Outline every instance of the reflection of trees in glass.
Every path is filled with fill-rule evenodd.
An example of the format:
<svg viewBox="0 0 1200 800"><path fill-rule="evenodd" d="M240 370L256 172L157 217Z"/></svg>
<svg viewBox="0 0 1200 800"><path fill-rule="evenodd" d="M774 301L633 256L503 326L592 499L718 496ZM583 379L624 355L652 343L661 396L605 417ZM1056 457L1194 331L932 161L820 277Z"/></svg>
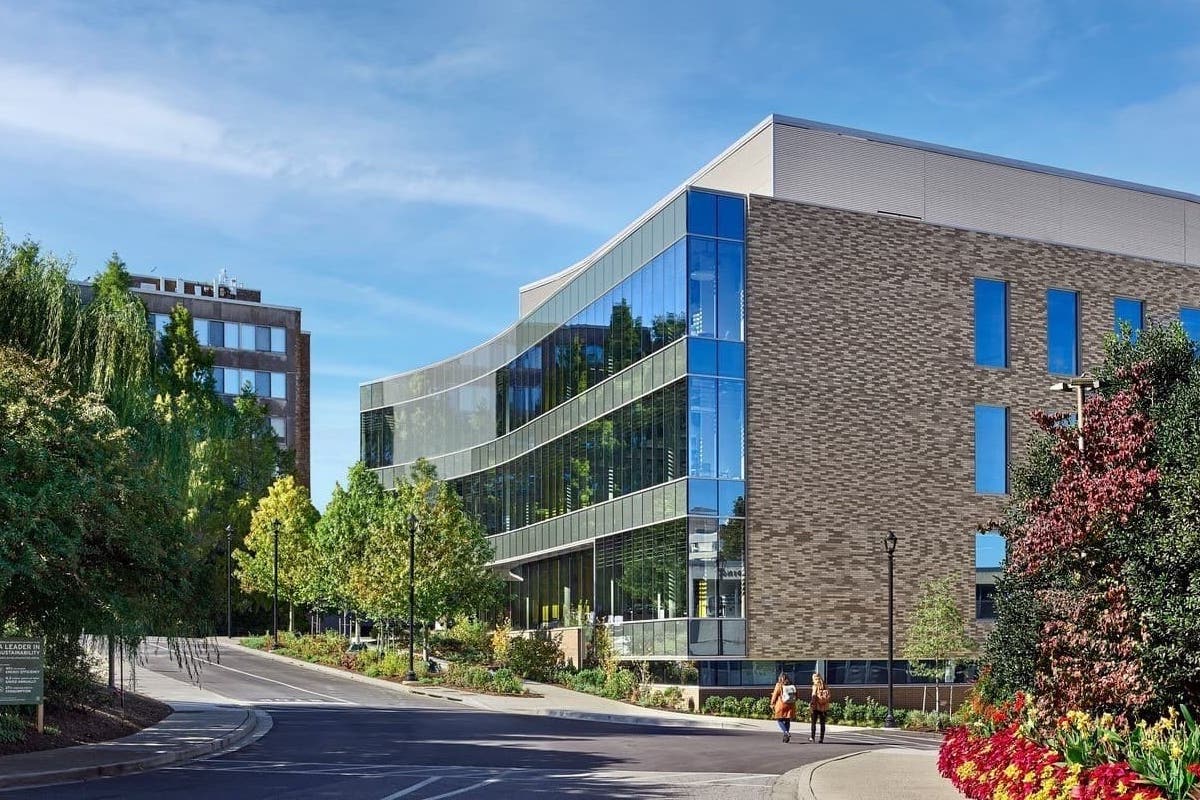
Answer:
<svg viewBox="0 0 1200 800"><path fill-rule="evenodd" d="M631 532L621 549L619 586L624 596L624 607L620 610L632 619L683 616L686 612L686 556L682 525L669 523L665 525L656 525Z"/></svg>
<svg viewBox="0 0 1200 800"><path fill-rule="evenodd" d="M735 501L733 509L734 518L729 519L721 526L720 537L720 560L725 561L741 561L744 556L745 528L745 502L744 497L738 497Z"/></svg>
<svg viewBox="0 0 1200 800"><path fill-rule="evenodd" d="M683 336L686 331L686 319L684 315L670 312L664 315L654 316L651 328L651 341L655 351Z"/></svg>
<svg viewBox="0 0 1200 800"><path fill-rule="evenodd" d="M591 480L591 466L587 458L575 458L570 461L569 484L569 492L567 506L567 511L571 511L591 504L594 491Z"/></svg>
<svg viewBox="0 0 1200 800"><path fill-rule="evenodd" d="M605 349L609 375L617 373L637 360L641 337L640 332L640 320L635 320L629 302L624 299L613 305Z"/></svg>

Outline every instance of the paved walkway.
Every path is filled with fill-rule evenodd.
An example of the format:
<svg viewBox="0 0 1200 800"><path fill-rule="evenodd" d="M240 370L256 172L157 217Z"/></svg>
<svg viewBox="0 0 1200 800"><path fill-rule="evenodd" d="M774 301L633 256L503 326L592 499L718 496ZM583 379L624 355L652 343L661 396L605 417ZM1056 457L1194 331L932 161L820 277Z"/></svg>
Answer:
<svg viewBox="0 0 1200 800"><path fill-rule="evenodd" d="M897 748L886 748L857 753L807 765L782 776L773 789L772 800L961 800L961 796L949 781L937 774L937 751Z"/></svg>
<svg viewBox="0 0 1200 800"><path fill-rule="evenodd" d="M0 757L0 789L45 785L148 770L238 748L265 735L272 725L267 712L241 706L219 695L148 670L137 670L136 691L167 703L174 711L164 720L135 734L113 741ZM126 665L127 689L135 690Z"/></svg>

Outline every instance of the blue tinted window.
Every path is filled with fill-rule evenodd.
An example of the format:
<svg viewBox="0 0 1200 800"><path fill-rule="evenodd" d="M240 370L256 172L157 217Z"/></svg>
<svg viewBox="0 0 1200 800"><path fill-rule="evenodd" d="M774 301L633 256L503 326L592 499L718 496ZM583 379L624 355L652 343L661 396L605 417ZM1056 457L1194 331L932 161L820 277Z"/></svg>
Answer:
<svg viewBox="0 0 1200 800"><path fill-rule="evenodd" d="M688 398L689 406L688 429L688 464L689 475L693 477L717 477L717 381L713 378L693 378L688 379Z"/></svg>
<svg viewBox="0 0 1200 800"><path fill-rule="evenodd" d="M742 341L743 337L743 305L744 287L743 268L744 246L740 243L721 241L717 243L717 336L722 339Z"/></svg>
<svg viewBox="0 0 1200 800"><path fill-rule="evenodd" d="M744 517L746 513L745 508L745 484L741 481L726 481L720 481L719 494L719 507L721 516L729 516Z"/></svg>
<svg viewBox="0 0 1200 800"><path fill-rule="evenodd" d="M1001 367L1008 367L1008 343L1007 338L1008 318L1007 282L977 278L974 282L975 339L975 363L980 366Z"/></svg>
<svg viewBox="0 0 1200 800"><path fill-rule="evenodd" d="M742 240L745 238L745 202L742 197L718 196L716 202L717 225L717 235L723 238Z"/></svg>
<svg viewBox="0 0 1200 800"><path fill-rule="evenodd" d="M716 240L688 237L688 294L689 332L692 336L715 337L717 319L716 264Z"/></svg>
<svg viewBox="0 0 1200 800"><path fill-rule="evenodd" d="M688 480L688 513L715 516L719 513L719 496L718 481L712 480Z"/></svg>
<svg viewBox="0 0 1200 800"><path fill-rule="evenodd" d="M687 231L696 234L712 236L717 234L717 212L716 195L697 191L688 191Z"/></svg>
<svg viewBox="0 0 1200 800"><path fill-rule="evenodd" d="M745 374L745 345L740 342L721 341L717 343L717 366L718 374L723 377L744 378Z"/></svg>
<svg viewBox="0 0 1200 800"><path fill-rule="evenodd" d="M1048 369L1052 374L1074 375L1078 373L1078 296L1076 292L1061 290L1048 290L1047 295L1047 325Z"/></svg>
<svg viewBox="0 0 1200 800"><path fill-rule="evenodd" d="M1114 332L1119 336L1122 332L1122 323L1127 324L1131 330L1131 339L1135 341L1143 326L1143 301L1119 297L1114 299Z"/></svg>
<svg viewBox="0 0 1200 800"><path fill-rule="evenodd" d="M688 371L695 374L708 375L716 375L718 364L717 357L718 353L716 340L689 338L687 343L688 349Z"/></svg>
<svg viewBox="0 0 1200 800"><path fill-rule="evenodd" d="M1195 343L1200 344L1200 309L1188 308L1181 308L1180 313L1180 321L1188 337Z"/></svg>
<svg viewBox="0 0 1200 800"><path fill-rule="evenodd" d="M988 494L1004 494L1008 492L1008 411L1006 407L975 405L975 476L976 492Z"/></svg>
<svg viewBox="0 0 1200 800"><path fill-rule="evenodd" d="M1005 557L1005 540L1001 535L995 532L976 533L975 540L975 569L995 569L1000 568Z"/></svg>
<svg viewBox="0 0 1200 800"><path fill-rule="evenodd" d="M744 475L745 411L745 385L742 381L722 380L718 384L718 466L717 477L723 478L742 479Z"/></svg>

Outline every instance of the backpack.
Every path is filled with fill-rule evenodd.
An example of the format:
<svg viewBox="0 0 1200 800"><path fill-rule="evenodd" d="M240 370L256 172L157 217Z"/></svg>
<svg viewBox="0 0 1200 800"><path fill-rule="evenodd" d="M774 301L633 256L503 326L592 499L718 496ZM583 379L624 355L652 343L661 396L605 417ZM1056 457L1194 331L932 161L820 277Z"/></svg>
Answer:
<svg viewBox="0 0 1200 800"><path fill-rule="evenodd" d="M797 691L795 684L786 684L782 686L781 698L782 702L789 704L794 704L796 699Z"/></svg>

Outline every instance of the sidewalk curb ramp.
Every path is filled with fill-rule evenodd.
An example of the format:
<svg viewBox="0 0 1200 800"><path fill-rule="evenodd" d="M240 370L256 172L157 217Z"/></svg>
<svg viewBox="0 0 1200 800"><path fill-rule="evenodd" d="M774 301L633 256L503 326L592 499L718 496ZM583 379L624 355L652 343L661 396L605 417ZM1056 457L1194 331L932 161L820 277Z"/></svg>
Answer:
<svg viewBox="0 0 1200 800"><path fill-rule="evenodd" d="M772 786L770 800L818 800L813 792L811 785L812 776L815 771L825 765L864 754L860 751L811 763L785 773L778 778ZM826 798L823 800L839 800L836 798Z"/></svg>
<svg viewBox="0 0 1200 800"><path fill-rule="evenodd" d="M188 710L176 710L162 721L139 732L116 740L16 755L0 757L0 791L72 782L134 773L177 764L220 753L231 752L258 740L270 730L273 724L270 715L264 711L247 707L227 706L198 708L195 704L179 704ZM218 737L188 742L178 746L155 744L154 740L168 727L181 726L177 737L186 739L187 728L182 725L195 721L200 728L204 727L202 715L223 715L232 711L240 711L244 716L231 730ZM141 755L113 752L112 758L98 760L94 763L50 769L39 768L11 771L13 764L5 762L31 756L49 759L44 754L53 754L55 763L70 763L72 757L88 757L114 745L120 748L142 748L152 751Z"/></svg>

